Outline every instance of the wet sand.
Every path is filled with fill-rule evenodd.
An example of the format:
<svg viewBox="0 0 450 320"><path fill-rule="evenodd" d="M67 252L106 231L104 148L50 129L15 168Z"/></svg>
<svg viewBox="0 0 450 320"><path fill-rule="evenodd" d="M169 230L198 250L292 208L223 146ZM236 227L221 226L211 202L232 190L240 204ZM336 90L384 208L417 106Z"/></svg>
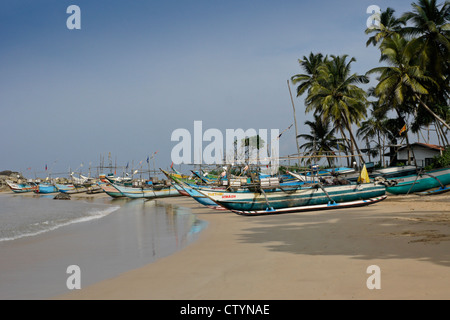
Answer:
<svg viewBox="0 0 450 320"><path fill-rule="evenodd" d="M70 200L50 200L55 194L41 196L30 193L19 195L11 193L12 198L25 200L30 197L45 198L35 213L45 218L45 206L51 207L53 202L57 202L57 207L62 209L76 207L89 208L89 202L96 208L112 208L109 213L98 218L62 225L53 230L29 236L20 237L12 241L0 241L0 300L22 299L46 299L69 292L66 282L69 278L67 268L74 265L80 267L82 287L119 275L124 272L144 266L172 253L187 247L191 242L195 242L203 224L195 220L189 209L167 205L158 201L152 201L120 199L114 200L105 194L80 194L72 195ZM5 230L9 220L0 219L0 223L6 223ZM53 217L54 210L50 210L48 217ZM80 206L76 202L81 201L87 203ZM30 211L33 207L23 207Z"/></svg>
<svg viewBox="0 0 450 320"><path fill-rule="evenodd" d="M209 223L207 229L201 232L198 240L181 251L138 269L127 272L115 277L54 298L91 300L104 299L197 300L242 300L377 299L450 299L450 194L424 197L416 196L391 196L386 200L368 207L262 216L248 217L201 207L191 199L185 197L160 200L166 202L188 207L201 219ZM367 284L368 278L377 275L367 272L368 267L374 265L379 267L380 289L369 289Z"/></svg>

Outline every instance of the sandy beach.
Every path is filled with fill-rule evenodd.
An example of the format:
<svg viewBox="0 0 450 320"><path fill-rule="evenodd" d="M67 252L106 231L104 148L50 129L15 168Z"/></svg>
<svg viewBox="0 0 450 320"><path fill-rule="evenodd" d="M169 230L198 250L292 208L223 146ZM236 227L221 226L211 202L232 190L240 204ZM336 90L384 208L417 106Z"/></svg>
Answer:
<svg viewBox="0 0 450 320"><path fill-rule="evenodd" d="M132 270L116 277L53 298L58 299L106 300L111 299L185 300L244 300L391 299L450 299L450 194L424 197L416 196L391 196L382 202L367 207L249 217L208 209L185 197L169 198L161 201L191 208L198 218L208 222L208 226L194 243L184 249L138 269ZM379 267L378 282L380 289L369 289L367 283L372 274L367 268L374 265Z"/></svg>

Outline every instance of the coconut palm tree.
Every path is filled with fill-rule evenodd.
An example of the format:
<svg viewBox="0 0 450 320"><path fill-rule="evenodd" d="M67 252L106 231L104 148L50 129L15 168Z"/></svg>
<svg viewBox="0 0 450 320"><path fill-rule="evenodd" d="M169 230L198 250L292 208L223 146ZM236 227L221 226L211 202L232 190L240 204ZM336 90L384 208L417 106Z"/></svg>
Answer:
<svg viewBox="0 0 450 320"><path fill-rule="evenodd" d="M413 10L404 14L401 18L413 25L403 28L402 32L406 35L417 37L411 41L417 42L420 61L422 67L426 67L432 76L441 84L440 80L446 73L448 76L450 45L450 27L449 23L450 17L450 1L442 5L437 5L435 0L419 0L418 3L412 3Z"/></svg>
<svg viewBox="0 0 450 320"><path fill-rule="evenodd" d="M403 29L404 34L415 37L411 41L417 49L416 56L417 64L424 70L425 74L431 77L438 85L428 89L429 93L426 97L422 97L422 103L424 107L428 106L432 106L432 110L442 118L445 119L446 115L443 110L448 104L449 94L450 64L450 2L446 1L445 4L437 5L435 0L419 0L418 3L412 3L412 11L406 13L401 17L411 25ZM441 124L436 125L441 127Z"/></svg>
<svg viewBox="0 0 450 320"><path fill-rule="evenodd" d="M310 127L310 134L301 134L297 137L308 141L299 147L304 150L305 150L305 154L311 156L320 160L322 156L329 156L333 155L335 150L342 149L341 139L336 138L335 135L337 129L336 127L332 128L329 120L321 118L318 114L314 116L315 120L313 121L306 121L305 124ZM334 159L331 157L327 157L328 164L331 168ZM307 161L310 162L311 158Z"/></svg>
<svg viewBox="0 0 450 320"><path fill-rule="evenodd" d="M383 113L380 117L374 110L378 105L378 101L374 101L370 103L374 106L371 112L372 116L366 120L362 122L360 127L357 131L357 137L361 139L366 139L366 141L376 138L378 145L377 144L378 150L377 154L380 156L380 164L383 164L383 153L381 140L385 133L385 129L384 122L387 118ZM370 149L370 143L367 143L369 149ZM370 158L371 154L369 150L368 153ZM376 153L372 153L373 155Z"/></svg>
<svg viewBox="0 0 450 320"><path fill-rule="evenodd" d="M312 84L306 99L306 112L312 111L316 114L320 115L323 119L328 119L333 122L336 127L338 127L344 137L344 128L349 133L350 139L350 150L353 155L356 149L363 164L364 160L362 156L353 133L352 126L354 124L359 125L361 120L365 118L367 111L367 96L366 92L356 85L369 82L367 76L351 73L351 65L356 59L352 58L348 61L348 55L338 56L330 55L331 59L325 61L318 67L316 79Z"/></svg>
<svg viewBox="0 0 450 320"><path fill-rule="evenodd" d="M367 75L375 73L380 74L379 82L375 89L375 95L379 97L381 104L389 104L398 112L414 113L413 112L417 103L419 104L432 114L434 118L450 129L450 126L441 118L420 98L429 94L429 88L437 85L436 81L431 77L425 74L424 69L414 63L415 61L418 43L417 42L409 41L397 34L393 34L391 38L386 38L383 42L380 47L382 54L380 60L387 62L390 66L379 67L368 70Z"/></svg>
<svg viewBox="0 0 450 320"><path fill-rule="evenodd" d="M327 60L327 57L323 57L322 53L315 54L311 52L309 57L303 56L303 59L297 59L301 67L306 73L304 74L297 74L291 77L291 80L294 85L298 85L296 90L297 92L297 97L301 96L305 92L310 89L316 78L318 68L323 62Z"/></svg>
<svg viewBox="0 0 450 320"><path fill-rule="evenodd" d="M394 14L395 10L389 7L381 13L380 18L380 26L377 28L369 28L365 30L366 34L376 33L370 37L366 43L366 46L369 46L371 44L375 46L380 43L381 43L383 39L389 37L395 33L402 33L402 28L406 25L405 18L396 18Z"/></svg>

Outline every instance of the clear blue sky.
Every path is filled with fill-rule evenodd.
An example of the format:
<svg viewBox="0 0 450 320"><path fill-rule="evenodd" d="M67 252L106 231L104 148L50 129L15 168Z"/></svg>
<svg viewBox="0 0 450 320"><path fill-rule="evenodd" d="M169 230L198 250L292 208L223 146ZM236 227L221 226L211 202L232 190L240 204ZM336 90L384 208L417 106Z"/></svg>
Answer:
<svg viewBox="0 0 450 320"><path fill-rule="evenodd" d="M375 4L383 10L389 6L395 8L398 15L410 9L410 1L347 0L335 1L294 1L198 0L186 1L138 0L132 1L52 0L3 0L0 4L0 106L2 132L0 170L18 170L31 177L34 171L43 172L46 164L55 172L65 172L78 167L80 163L98 165L101 154L107 159L109 151L119 165L144 160L156 150L156 167L167 167L171 164L170 153L176 143L170 140L172 131L178 128L193 130L194 120L202 120L204 129L278 129L282 131L293 123L292 108L286 80L301 71L296 60L312 52L340 55L347 54L358 59L353 65L353 72L363 73L378 65L379 53L374 47L365 48L366 34L367 6ZM81 30L68 30L66 8L73 3L81 8ZM280 154L285 155L295 152L294 127L283 135L280 141ZM303 98L294 98L300 134L308 132L302 123L311 116L304 114Z"/></svg>

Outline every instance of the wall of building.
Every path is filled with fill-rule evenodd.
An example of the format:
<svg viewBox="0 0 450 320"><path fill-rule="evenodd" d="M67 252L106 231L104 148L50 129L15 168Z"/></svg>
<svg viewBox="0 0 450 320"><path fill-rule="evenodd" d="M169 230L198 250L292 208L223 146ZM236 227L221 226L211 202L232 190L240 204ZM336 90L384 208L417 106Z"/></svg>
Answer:
<svg viewBox="0 0 450 320"><path fill-rule="evenodd" d="M420 146L412 146L413 151L416 158L417 164L419 166L425 167L425 166L430 164L429 161L434 157L438 155L440 155L440 151L427 148ZM409 149L405 148L398 152L398 161L401 162L407 163L408 155L408 150ZM412 160L413 155L411 154L410 156Z"/></svg>

